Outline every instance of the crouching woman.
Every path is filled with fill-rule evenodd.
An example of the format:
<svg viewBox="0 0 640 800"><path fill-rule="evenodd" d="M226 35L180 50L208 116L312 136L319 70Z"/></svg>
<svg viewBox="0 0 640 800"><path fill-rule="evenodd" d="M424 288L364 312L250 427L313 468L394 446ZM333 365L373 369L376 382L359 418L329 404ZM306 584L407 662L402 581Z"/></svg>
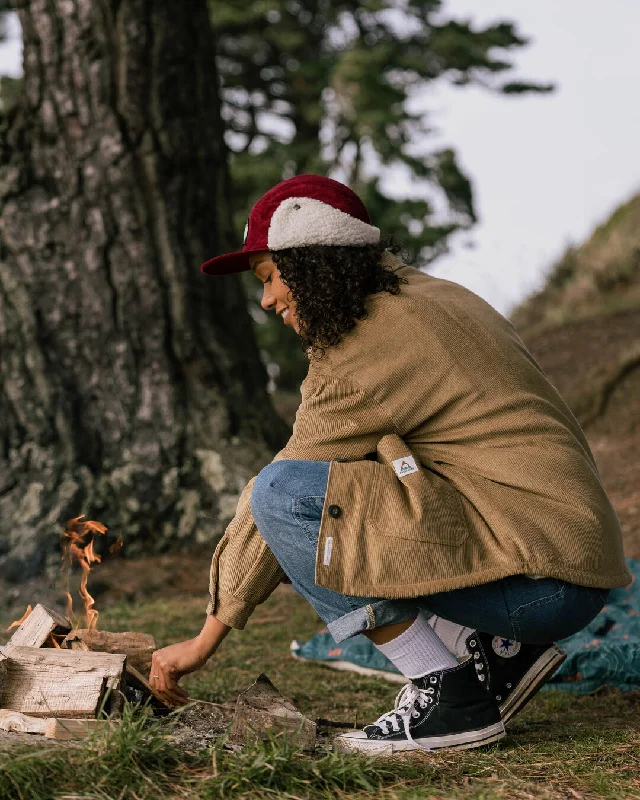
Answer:
<svg viewBox="0 0 640 800"><path fill-rule="evenodd" d="M619 526L580 426L506 319L470 291L405 265L386 247L360 199L345 186L320 176L304 175L278 183L251 208L243 251L214 258L202 271L214 276L249 269L264 285L262 305L298 332L310 360L291 440L244 490L236 514L214 554L211 570L211 595L206 623L197 638L155 652L150 681L155 688L177 704L187 698L177 681L212 656L231 627L242 629L252 612L285 578L310 602L338 642L360 633L368 636L408 679L393 708L360 731L340 736L342 748L371 751L476 747L502 738L505 723L520 711L563 661L564 653L554 642L582 630L602 608L609 589L631 581L624 560Z"/></svg>

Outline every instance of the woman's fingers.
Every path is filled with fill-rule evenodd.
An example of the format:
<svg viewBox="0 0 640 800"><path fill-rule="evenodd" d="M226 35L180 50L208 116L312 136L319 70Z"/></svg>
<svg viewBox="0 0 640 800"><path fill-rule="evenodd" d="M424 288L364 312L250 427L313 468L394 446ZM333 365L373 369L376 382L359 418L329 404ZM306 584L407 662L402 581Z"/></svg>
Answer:
<svg viewBox="0 0 640 800"><path fill-rule="evenodd" d="M188 702L189 698L187 694L182 691L178 692L174 690L168 689L162 692L158 692L158 694L169 706L181 706Z"/></svg>
<svg viewBox="0 0 640 800"><path fill-rule="evenodd" d="M159 668L157 672L152 674L150 678L150 684L158 696L170 705L181 705L187 702L189 698L187 693L183 688L178 685L177 680L171 673L167 674Z"/></svg>
<svg viewBox="0 0 640 800"><path fill-rule="evenodd" d="M149 679L150 685L158 695L170 705L183 705L188 699L188 693L178 685L178 681L181 676L173 669L154 653Z"/></svg>

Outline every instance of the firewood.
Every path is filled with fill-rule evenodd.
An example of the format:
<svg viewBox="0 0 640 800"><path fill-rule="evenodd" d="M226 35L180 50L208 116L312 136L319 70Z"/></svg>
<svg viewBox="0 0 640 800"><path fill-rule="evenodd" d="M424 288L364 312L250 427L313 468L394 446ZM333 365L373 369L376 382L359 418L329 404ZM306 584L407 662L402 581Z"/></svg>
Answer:
<svg viewBox="0 0 640 800"><path fill-rule="evenodd" d="M126 656L122 655L27 647L15 647L7 646L0 651L4 658L5 675L0 690L0 707L42 717L54 716L71 718L76 717L95 717L106 689L111 689L115 698L119 698L123 685Z"/></svg>
<svg viewBox="0 0 640 800"><path fill-rule="evenodd" d="M44 734L46 738L51 738L59 740L71 740L84 738L94 731L111 727L117 724L116 720L90 719L62 719L50 718L45 721L45 727Z"/></svg>
<svg viewBox="0 0 640 800"><path fill-rule="evenodd" d="M38 603L28 616L16 630L8 643L13 646L21 646L42 647L52 633L68 633L71 629L71 625L67 619L54 610L48 608Z"/></svg>
<svg viewBox="0 0 640 800"><path fill-rule="evenodd" d="M47 738L52 738L60 740L68 740L84 738L91 732L116 724L116 720L80 719L70 719L42 718L30 716L6 709L0 709L0 730L8 732L14 732L43 735Z"/></svg>
<svg viewBox="0 0 640 800"><path fill-rule="evenodd" d="M237 698L234 716L230 732L230 740L235 741L247 742L258 738L262 738L269 733L284 733L290 743L303 750L314 750L316 742L316 726L314 722L302 715L288 699L281 695L265 674L261 674L253 684Z"/></svg>
<svg viewBox="0 0 640 800"><path fill-rule="evenodd" d="M157 647L153 635L136 632L129 632L115 633L104 631L81 629L77 629L66 636L62 645L70 649L89 650L96 652L118 653L127 655L127 664L133 666L141 672L146 674L150 670L152 654Z"/></svg>
<svg viewBox="0 0 640 800"><path fill-rule="evenodd" d="M25 715L13 710L5 709L0 709L0 730L8 732L16 732L36 734L44 734L47 722L48 720Z"/></svg>

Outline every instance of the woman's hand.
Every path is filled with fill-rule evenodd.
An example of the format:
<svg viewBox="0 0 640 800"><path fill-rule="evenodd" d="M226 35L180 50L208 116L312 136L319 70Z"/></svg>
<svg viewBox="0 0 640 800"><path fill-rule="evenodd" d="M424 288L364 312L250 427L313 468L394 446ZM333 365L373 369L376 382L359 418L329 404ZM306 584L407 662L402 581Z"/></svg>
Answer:
<svg viewBox="0 0 640 800"><path fill-rule="evenodd" d="M230 630L229 626L225 625L212 616L208 616L200 634L195 638L168 646L153 653L149 681L151 686L168 705L175 706L182 705L188 701L188 693L178 685L179 680L185 675L201 668L215 651Z"/></svg>
<svg viewBox="0 0 640 800"><path fill-rule="evenodd" d="M149 681L153 689L171 706L182 705L189 699L187 693L178 685L178 681L185 675L202 667L207 660L199 650L197 646L197 639L192 639L187 641L174 644L154 652L152 656L152 662Z"/></svg>

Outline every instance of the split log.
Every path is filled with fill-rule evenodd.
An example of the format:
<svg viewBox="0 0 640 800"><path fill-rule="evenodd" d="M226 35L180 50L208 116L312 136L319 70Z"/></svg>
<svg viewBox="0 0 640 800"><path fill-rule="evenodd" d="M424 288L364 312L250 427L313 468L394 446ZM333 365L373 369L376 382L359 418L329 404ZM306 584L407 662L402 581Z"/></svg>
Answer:
<svg viewBox="0 0 640 800"><path fill-rule="evenodd" d="M113 726L118 723L114 720L92 719L62 719L50 718L45 721L45 727L44 734L46 738L51 738L59 740L71 740L84 738L95 731Z"/></svg>
<svg viewBox="0 0 640 800"><path fill-rule="evenodd" d="M26 647L10 647L0 648L4 661L5 675L0 690L0 707L40 717L95 717L106 689L111 689L115 700L120 700L123 685L126 656L122 655Z"/></svg>
<svg viewBox="0 0 640 800"><path fill-rule="evenodd" d="M67 619L54 610L48 608L38 603L28 616L16 630L9 641L10 646L29 646L39 648L43 646L51 634L67 634L71 629L71 625Z"/></svg>
<svg viewBox="0 0 640 800"><path fill-rule="evenodd" d="M47 722L48 720L25 715L13 710L5 709L0 709L0 730L8 732L15 732L35 734L40 734L44 735Z"/></svg>
<svg viewBox="0 0 640 800"><path fill-rule="evenodd" d="M264 737L268 733L284 733L288 741L303 750L314 750L316 742L316 726L314 722L302 715L288 699L281 695L265 674L261 674L251 686L237 698L234 716L230 732L230 740L245 742Z"/></svg>
<svg viewBox="0 0 640 800"><path fill-rule="evenodd" d="M0 709L0 730L8 732L14 732L43 735L47 738L52 738L60 740L68 740L84 738L94 731L115 724L115 720L41 718L27 715L7 709Z"/></svg>
<svg viewBox="0 0 640 800"><path fill-rule="evenodd" d="M156 646L154 637L149 634L134 632L110 633L112 632L83 629L78 629L68 634L64 639L63 647L76 650L88 650L96 652L115 653L127 655L127 664L134 667L142 673L148 673L151 666L151 658Z"/></svg>

